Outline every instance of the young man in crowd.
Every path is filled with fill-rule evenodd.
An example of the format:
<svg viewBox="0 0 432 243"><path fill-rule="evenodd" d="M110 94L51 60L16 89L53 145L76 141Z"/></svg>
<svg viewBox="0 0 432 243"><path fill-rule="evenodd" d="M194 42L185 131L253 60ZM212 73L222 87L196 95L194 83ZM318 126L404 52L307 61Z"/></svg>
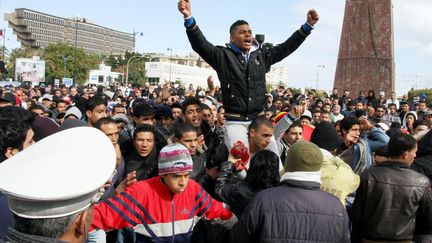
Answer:
<svg viewBox="0 0 432 243"><path fill-rule="evenodd" d="M223 207L222 203L214 200L193 180L189 180L193 165L189 150L181 144L173 144L165 146L161 151L158 162L159 175L149 180L144 180L134 184L117 196L95 207L92 227L105 230L118 229L129 227L133 227L136 234L137 242L189 242L195 225L200 218L204 216L209 219L218 218L225 220L231 219L232 213Z"/></svg>
<svg viewBox="0 0 432 243"><path fill-rule="evenodd" d="M418 242L415 238L416 233L422 238L422 242L429 242L432 238L430 227L432 224L432 193L429 178L421 174L414 171L410 167L416 157L417 145L417 141L410 135L406 134L402 134L397 136L393 136L388 143L389 161L383 162L367 171L361 175L360 187L357 191L352 211L353 231L354 242L376 241L383 242L389 242L393 241L402 242Z"/></svg>
<svg viewBox="0 0 432 243"><path fill-rule="evenodd" d="M105 100L98 97L93 97L86 102L85 108L85 112L87 119L88 125L92 127L94 127L96 123L99 119L103 117L107 117L107 105Z"/></svg>
<svg viewBox="0 0 432 243"><path fill-rule="evenodd" d="M289 149L292 145L298 141L303 140L303 126L298 121L294 121L283 134L281 139L280 140L281 147L280 148L281 153L280 155L281 161L285 161L285 159L289 150Z"/></svg>

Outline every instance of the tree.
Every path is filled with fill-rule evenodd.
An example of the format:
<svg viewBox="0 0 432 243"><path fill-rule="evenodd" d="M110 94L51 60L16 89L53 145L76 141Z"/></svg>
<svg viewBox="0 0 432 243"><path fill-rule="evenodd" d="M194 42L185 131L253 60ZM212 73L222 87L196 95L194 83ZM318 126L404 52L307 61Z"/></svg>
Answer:
<svg viewBox="0 0 432 243"><path fill-rule="evenodd" d="M46 61L46 81L50 82L57 78L60 79L65 76L73 78L74 71L74 67L76 64L76 84L80 85L84 84L87 79L88 75L90 69L96 69L101 60L97 55L93 54L86 53L84 49L78 47L75 54L75 47L74 47L62 42L58 43L49 45L43 49L42 59ZM66 58L66 76L64 67L65 63Z"/></svg>

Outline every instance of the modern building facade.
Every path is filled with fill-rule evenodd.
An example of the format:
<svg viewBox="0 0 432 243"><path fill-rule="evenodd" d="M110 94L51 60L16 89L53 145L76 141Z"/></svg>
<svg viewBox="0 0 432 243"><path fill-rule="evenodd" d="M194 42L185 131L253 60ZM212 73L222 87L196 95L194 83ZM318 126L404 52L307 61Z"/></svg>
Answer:
<svg viewBox="0 0 432 243"><path fill-rule="evenodd" d="M20 8L11 13L5 13L5 19L13 30L13 33L17 35L17 40L21 43L22 47L29 48L36 48L45 47L52 43L64 42L76 47L82 48L88 52L106 55L124 55L125 51L134 51L135 39L133 34L119 31L94 24L83 18L77 18L73 19L58 17L28 9Z"/></svg>

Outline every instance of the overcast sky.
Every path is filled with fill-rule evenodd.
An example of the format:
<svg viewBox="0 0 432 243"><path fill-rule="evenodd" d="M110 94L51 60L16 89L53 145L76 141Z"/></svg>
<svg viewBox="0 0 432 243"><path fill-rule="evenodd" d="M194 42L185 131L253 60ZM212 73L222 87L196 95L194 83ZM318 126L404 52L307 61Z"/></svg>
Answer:
<svg viewBox="0 0 432 243"><path fill-rule="evenodd" d="M301 87L315 87L318 65L324 65L325 69L320 69L319 80L319 88L332 89L339 46L345 4L344 0L308 0L296 1L278 0L268 1L246 0L233 0L205 1L191 0L193 14L208 40L217 45L222 45L229 40L228 31L230 24L238 19L246 19L255 33L265 33L267 42L278 43L282 42L305 21L307 11L314 7L320 14L321 18L312 34L296 52L277 65L290 68L288 86ZM173 54L182 55L188 54L191 50L184 31L182 15L177 11L177 0L125 0L121 1L105 0L55 0L0 0L0 14L12 12L16 8L27 8L62 17L84 17L92 20L97 24L125 32L142 31L144 36L136 35L136 50L142 52L158 52L169 54L168 48L172 48ZM432 27L430 23L432 6L432 0L393 0L393 7L395 38L396 89L399 94L412 88L432 87ZM11 36L11 28L6 30L6 48L20 47L15 36ZM0 28L7 28L7 23L2 19Z"/></svg>

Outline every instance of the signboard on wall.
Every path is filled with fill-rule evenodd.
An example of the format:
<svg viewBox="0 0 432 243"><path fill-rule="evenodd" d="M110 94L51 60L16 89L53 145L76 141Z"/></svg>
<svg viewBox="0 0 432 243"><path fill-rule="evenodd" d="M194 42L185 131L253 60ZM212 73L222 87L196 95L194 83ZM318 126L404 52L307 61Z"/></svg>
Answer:
<svg viewBox="0 0 432 243"><path fill-rule="evenodd" d="M15 80L20 81L42 82L46 81L45 80L45 61L41 60L37 58L30 59L28 58L17 58L16 60L15 71Z"/></svg>

